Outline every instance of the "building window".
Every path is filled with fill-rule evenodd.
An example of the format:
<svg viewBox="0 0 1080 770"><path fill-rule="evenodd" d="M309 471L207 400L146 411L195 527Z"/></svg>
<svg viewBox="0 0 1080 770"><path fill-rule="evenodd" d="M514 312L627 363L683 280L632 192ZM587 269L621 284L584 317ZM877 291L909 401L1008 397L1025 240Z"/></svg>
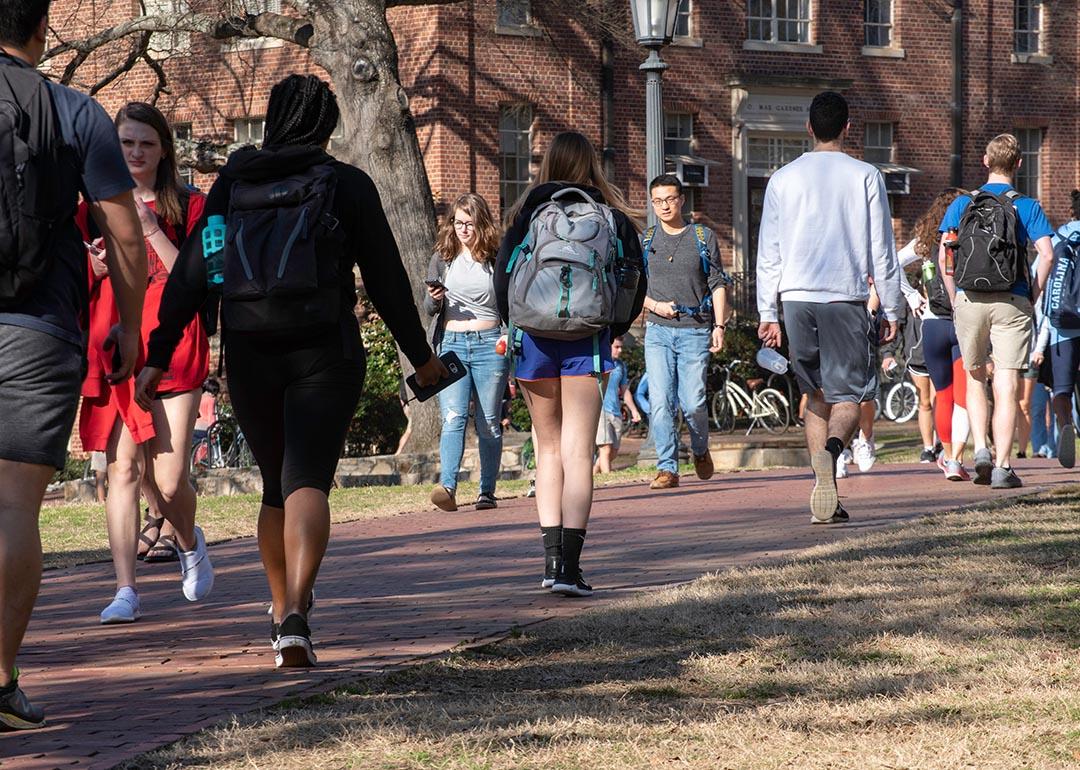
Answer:
<svg viewBox="0 0 1080 770"><path fill-rule="evenodd" d="M261 146L264 138L265 119L261 117L257 118L250 118L236 119L234 122L234 128L235 142L246 145L250 145Z"/></svg>
<svg viewBox="0 0 1080 770"><path fill-rule="evenodd" d="M778 136L749 136L747 142L747 175L757 177L767 177L783 166L810 150L810 137Z"/></svg>
<svg viewBox="0 0 1080 770"><path fill-rule="evenodd" d="M497 5L498 20L497 25L501 27L526 27L532 24L531 4L530 0L498 0Z"/></svg>
<svg viewBox="0 0 1080 770"><path fill-rule="evenodd" d="M159 32L151 34L148 51L151 55L166 56L188 52L190 48L190 33L183 31L174 31ZM191 10L186 0L144 0L145 12L147 16L160 16L177 23Z"/></svg>
<svg viewBox="0 0 1080 770"><path fill-rule="evenodd" d="M190 123L173 123L174 142L190 141L193 139L192 126ZM178 176L187 186L194 186L194 170L189 166L180 166L178 169ZM179 155L179 147L177 151Z"/></svg>
<svg viewBox="0 0 1080 770"><path fill-rule="evenodd" d="M500 148L500 207L503 212L521 197L531 180L532 134L533 113L531 105L505 105L500 108L499 134Z"/></svg>
<svg viewBox="0 0 1080 770"><path fill-rule="evenodd" d="M693 115L688 113L665 112L664 143L664 155L682 155L687 156L692 155L693 127Z"/></svg>
<svg viewBox="0 0 1080 770"><path fill-rule="evenodd" d="M1041 36L1043 21L1043 5L1042 0L1015 0L1014 13L1014 53L1039 53L1041 49Z"/></svg>
<svg viewBox="0 0 1080 770"><path fill-rule="evenodd" d="M1015 187L1021 194L1034 198L1039 198L1041 193L1040 185L1041 167L1041 152L1043 136L1043 128L1028 128L1026 129L1016 129L1014 133L1018 139L1022 161L1015 178Z"/></svg>
<svg viewBox="0 0 1080 770"><path fill-rule="evenodd" d="M677 12L674 36L676 38L688 38L692 36L692 24L691 20L692 6L692 0L680 0Z"/></svg>
<svg viewBox="0 0 1080 770"><path fill-rule="evenodd" d="M865 21L864 28L865 32L864 45L871 47L889 47L892 43L892 0L865 0Z"/></svg>
<svg viewBox="0 0 1080 770"><path fill-rule="evenodd" d="M810 17L810 0L748 0L748 38L752 40L776 42L809 43Z"/></svg>
<svg viewBox="0 0 1080 770"><path fill-rule="evenodd" d="M864 137L864 160L869 163L891 163L893 159L893 123L885 122L870 122L865 124Z"/></svg>

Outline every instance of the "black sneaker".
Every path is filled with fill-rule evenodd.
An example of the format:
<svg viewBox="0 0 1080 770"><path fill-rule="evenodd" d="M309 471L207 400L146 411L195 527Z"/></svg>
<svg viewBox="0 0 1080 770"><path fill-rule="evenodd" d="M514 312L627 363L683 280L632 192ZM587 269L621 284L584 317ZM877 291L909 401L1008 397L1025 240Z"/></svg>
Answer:
<svg viewBox="0 0 1080 770"><path fill-rule="evenodd" d="M576 576L572 578L561 569L551 588L552 593L555 593L570 597L584 597L591 596L593 592L592 587L585 582L580 569L576 570Z"/></svg>
<svg viewBox="0 0 1080 770"><path fill-rule="evenodd" d="M919 461L922 464L929 464L935 462L936 458L936 455L933 449L924 449L921 453Z"/></svg>
<svg viewBox="0 0 1080 770"><path fill-rule="evenodd" d="M0 731L11 731L35 729L45 727L45 718L43 709L33 706L18 685L18 674L17 669L11 682L12 690L0 696Z"/></svg>
<svg viewBox="0 0 1080 770"><path fill-rule="evenodd" d="M493 494L489 493L481 492L478 497L475 506L476 510L487 510L497 508L497 501Z"/></svg>
<svg viewBox="0 0 1080 770"><path fill-rule="evenodd" d="M560 557L557 556L545 557L545 566L544 575L541 584L541 589L551 589L555 583L558 571Z"/></svg>
<svg viewBox="0 0 1080 770"><path fill-rule="evenodd" d="M272 621L271 624L271 632L270 636L272 647L276 652L278 649L278 643L280 635L280 625Z"/></svg>
<svg viewBox="0 0 1080 770"><path fill-rule="evenodd" d="M305 619L298 614L294 613L285 618L279 627L279 633L277 645L276 667L307 667L314 666L317 660L312 647L309 627Z"/></svg>
<svg viewBox="0 0 1080 770"><path fill-rule="evenodd" d="M849 514L838 501L833 514L829 519L818 519L812 515L811 524L834 524L847 523L850 518Z"/></svg>

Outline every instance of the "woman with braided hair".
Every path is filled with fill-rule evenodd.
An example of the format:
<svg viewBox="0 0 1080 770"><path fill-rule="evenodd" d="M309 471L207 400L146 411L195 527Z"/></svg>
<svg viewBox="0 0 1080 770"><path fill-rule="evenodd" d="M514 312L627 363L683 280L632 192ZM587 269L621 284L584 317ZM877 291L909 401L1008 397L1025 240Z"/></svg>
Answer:
<svg viewBox="0 0 1080 770"><path fill-rule="evenodd" d="M240 269L226 252L222 332L228 382L235 415L260 468L264 486L258 524L259 548L272 596L271 638L278 666L308 666L316 664L308 621L316 576L327 546L330 530L329 489L364 382L365 354L353 309L357 301L352 268L358 265L369 297L414 368L419 385L433 384L448 373L429 348L412 296L410 283L373 182L363 171L330 158L325 149L339 119L338 104L328 85L316 77L292 75L273 87L268 104L263 148L245 147L232 155L210 191L202 227L211 215L235 217L235 204L249 205L251 197L261 189L270 201L297 179L316 180L333 191L323 199L331 202L310 224L301 216L302 229L315 228L313 261L322 269L328 255L340 255L327 302L303 305L305 324L230 328L230 319L241 319L240 302L229 297L229 274ZM183 329L203 304L208 292L208 275L201 238L186 242L164 292L158 326L150 336L146 365L135 387L138 402L149 403ZM260 243L269 255L279 239L260 240L248 231L247 247L237 246L245 273L261 262ZM277 256L270 256L279 279L292 256L286 246L278 269ZM327 275L319 272L320 291ZM335 309L327 317L325 304Z"/></svg>

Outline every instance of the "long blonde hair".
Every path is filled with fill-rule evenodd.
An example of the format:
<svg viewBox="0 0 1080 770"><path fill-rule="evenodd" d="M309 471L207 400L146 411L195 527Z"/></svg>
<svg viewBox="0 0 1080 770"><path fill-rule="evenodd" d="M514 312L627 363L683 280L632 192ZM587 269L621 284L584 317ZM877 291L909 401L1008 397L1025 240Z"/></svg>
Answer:
<svg viewBox="0 0 1080 770"><path fill-rule="evenodd" d="M436 251L444 261L451 262L460 253L462 245L456 234L454 221L459 210L469 215L473 220L476 239L470 250L474 259L482 263L493 263L496 257L501 234L494 222L489 206L484 198L474 193L465 193L458 197L450 208L438 232L436 243Z"/></svg>
<svg viewBox="0 0 1080 770"><path fill-rule="evenodd" d="M507 226L513 223L529 195L537 186L551 182L561 182L594 187L600 192L606 205L624 214L637 231L641 231L642 212L630 207L621 191L607 180L594 147L584 134L572 131L555 134L543 158L537 177L508 211L504 219Z"/></svg>

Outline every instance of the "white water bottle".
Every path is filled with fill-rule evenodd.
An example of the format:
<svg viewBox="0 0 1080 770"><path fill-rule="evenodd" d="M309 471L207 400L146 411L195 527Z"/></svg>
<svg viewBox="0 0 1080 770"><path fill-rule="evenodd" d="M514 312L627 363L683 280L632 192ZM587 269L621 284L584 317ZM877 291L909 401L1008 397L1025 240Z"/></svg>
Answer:
<svg viewBox="0 0 1080 770"><path fill-rule="evenodd" d="M788 360L775 349L766 347L761 347L756 355L756 362L762 368L777 374L783 374L787 372L789 365Z"/></svg>

